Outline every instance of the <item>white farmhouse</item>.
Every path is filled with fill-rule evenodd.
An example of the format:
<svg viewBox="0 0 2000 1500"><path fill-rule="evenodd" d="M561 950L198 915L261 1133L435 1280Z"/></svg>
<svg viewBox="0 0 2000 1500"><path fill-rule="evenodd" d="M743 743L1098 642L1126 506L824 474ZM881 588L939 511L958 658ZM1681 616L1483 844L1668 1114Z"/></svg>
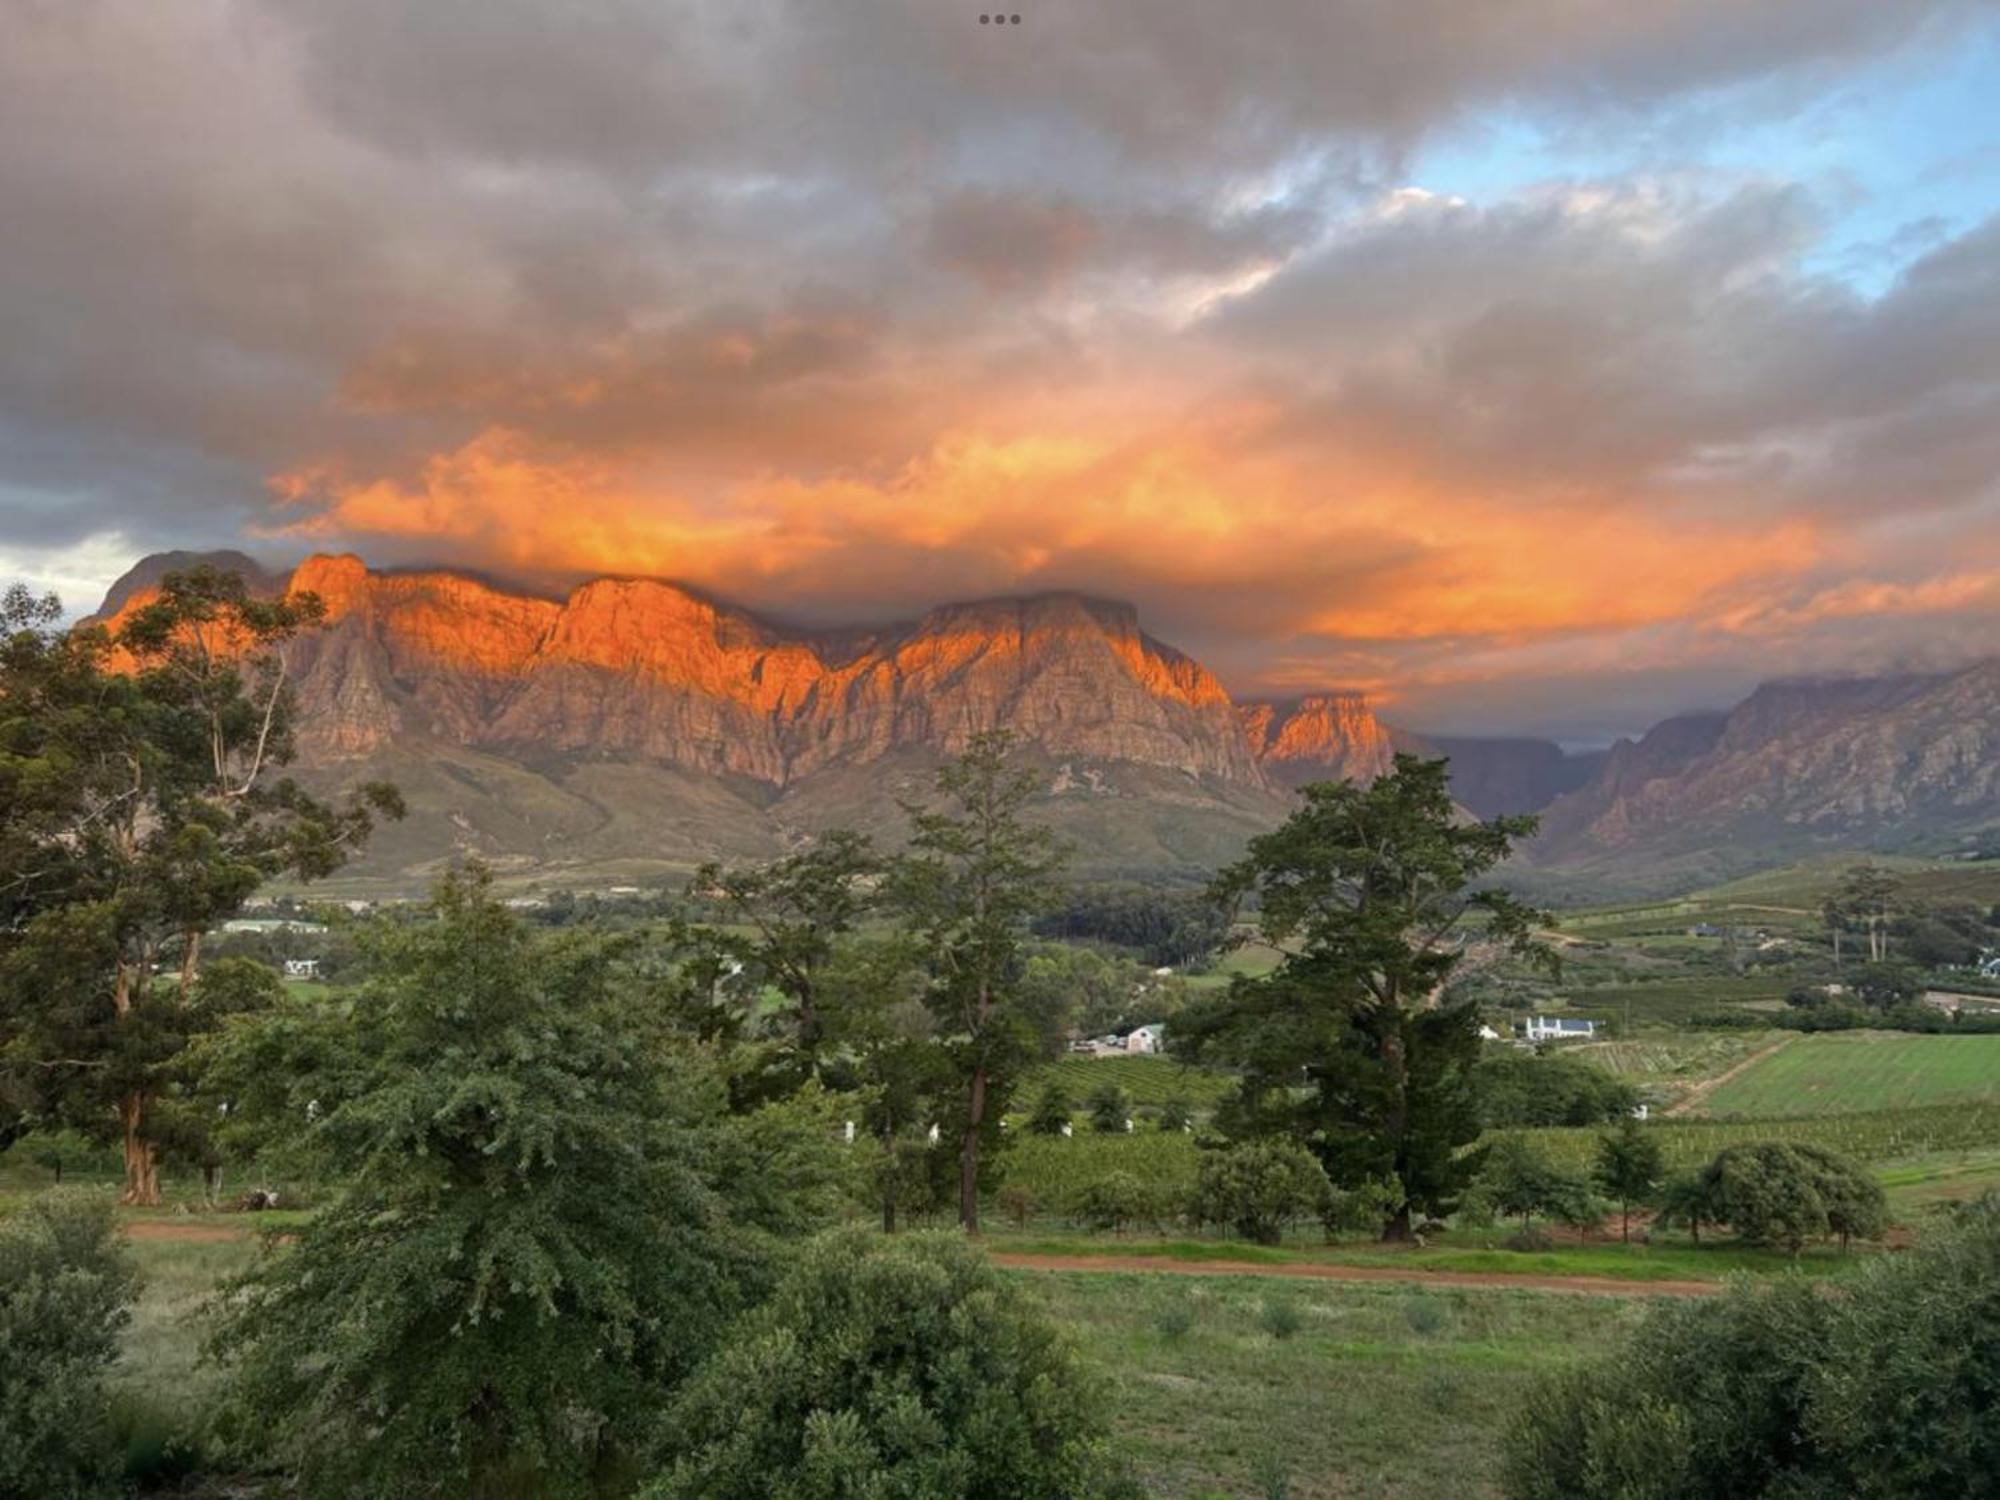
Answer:
<svg viewBox="0 0 2000 1500"><path fill-rule="evenodd" d="M1164 1024L1155 1023L1136 1027L1125 1037L1125 1049L1128 1053L1141 1054L1156 1054L1164 1051Z"/></svg>
<svg viewBox="0 0 2000 1500"><path fill-rule="evenodd" d="M1587 1040L1594 1037L1596 1024L1593 1020L1579 1018L1536 1016L1525 1021L1524 1034L1529 1042L1576 1040Z"/></svg>

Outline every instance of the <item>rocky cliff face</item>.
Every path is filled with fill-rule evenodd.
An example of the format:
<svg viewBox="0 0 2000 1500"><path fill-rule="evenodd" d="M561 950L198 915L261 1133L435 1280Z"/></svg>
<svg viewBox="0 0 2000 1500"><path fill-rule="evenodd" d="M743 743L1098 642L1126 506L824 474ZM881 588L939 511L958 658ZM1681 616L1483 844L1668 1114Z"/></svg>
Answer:
<svg viewBox="0 0 2000 1500"><path fill-rule="evenodd" d="M1267 789L1223 687L1197 662L1143 634L1132 608L1065 593L946 606L908 624L860 634L790 632L658 580L595 579L558 601L523 595L448 571L373 572L351 555L307 559L282 586L319 595L327 623L296 643L292 668L301 710L301 758L310 766L360 758L411 735L518 753L630 758L783 787L834 766L863 764L912 748L953 755L978 732L1005 728L1045 755L1127 763ZM142 603L161 568L116 592L119 604Z"/></svg>
<svg viewBox="0 0 2000 1500"><path fill-rule="evenodd" d="M900 827L897 801L925 795L937 763L984 729L1011 730L1047 772L1039 812L1079 846L1081 873L1154 877L1211 870L1285 815L1294 788L1321 778L1371 779L1389 769L1396 749L1452 756L1454 795L1476 814L1542 810L1543 834L1524 854L1531 864L1627 885L1688 886L1826 847L1945 848L1960 834L2000 824L2000 658L1949 675L1768 685L1730 712L1675 717L1598 757L1567 756L1549 742L1418 738L1383 725L1358 692L1237 704L1199 663L1145 635L1130 607L1066 593L945 606L902 625L847 633L787 630L663 581L598 578L560 599L533 597L448 571L372 571L354 556L312 557L286 579L235 555L171 554L143 562L106 598L106 616L143 604L166 569L202 561L240 568L257 588L313 591L327 604L327 624L292 645L303 771L320 786L386 774L408 791L416 815L378 837L363 872L420 879L454 851L536 870L768 856L821 826Z"/></svg>
<svg viewBox="0 0 2000 1500"><path fill-rule="evenodd" d="M1374 715L1363 693L1333 692L1274 702L1245 702L1237 710L1253 753L1274 782L1293 789L1313 781L1333 779L1371 780L1391 768L1395 747L1391 733Z"/></svg>
<svg viewBox="0 0 2000 1500"><path fill-rule="evenodd" d="M1593 782L1550 805L1531 855L1537 864L1730 874L1824 847L1940 847L2000 820L2000 659L1988 659L1954 673L1846 681L1769 683L1730 712L1666 720L1639 741L1615 745Z"/></svg>

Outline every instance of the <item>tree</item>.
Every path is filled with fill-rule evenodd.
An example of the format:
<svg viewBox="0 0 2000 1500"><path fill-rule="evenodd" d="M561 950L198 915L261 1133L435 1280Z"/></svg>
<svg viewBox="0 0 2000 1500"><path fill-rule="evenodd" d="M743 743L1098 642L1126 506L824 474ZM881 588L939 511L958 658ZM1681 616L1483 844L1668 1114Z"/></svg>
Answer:
<svg viewBox="0 0 2000 1500"><path fill-rule="evenodd" d="M699 1050L668 1035L619 983L619 941L581 932L536 939L493 897L486 875L454 873L437 888L432 920L385 923L372 936L374 977L353 997L306 999L234 1022L207 1046L209 1073L271 1149L339 1188L284 1253L265 1258L230 1286L212 1351L232 1367L239 1404L312 1490L344 1494L579 1494L596 1469L632 1447L663 1392L691 1372L764 1282L764 1233L799 1229L801 1145L728 1114L725 1090Z"/></svg>
<svg viewBox="0 0 2000 1500"><path fill-rule="evenodd" d="M1657 1308L1623 1349L1537 1382L1505 1438L1503 1474L1511 1500L1700 1500L1719 1495L1769 1500L1808 1496L1888 1497L1989 1494L2000 1467L2000 1426L1986 1417L2000 1401L2000 1341L1992 1336L2000 1303L2000 1200L1988 1199L1910 1254L1875 1258L1840 1280L1836 1295L1799 1279L1735 1286L1718 1298Z"/></svg>
<svg viewBox="0 0 2000 1500"><path fill-rule="evenodd" d="M902 1212L931 1212L949 1186L940 1181L940 1153L929 1141L929 1127L948 1106L954 1081L949 1061L936 1038L936 1021L924 1003L926 978L912 943L902 933L885 937L849 938L837 945L821 981L828 1035L828 1081L860 1095L863 1126L882 1149L876 1163L876 1185L884 1232L894 1232Z"/></svg>
<svg viewBox="0 0 2000 1500"><path fill-rule="evenodd" d="M1726 1148L1702 1171L1702 1185L1709 1214L1749 1241L1784 1246L1795 1258L1808 1240L1839 1234L1844 1246L1850 1235L1878 1233L1887 1212L1880 1187L1861 1167L1824 1148L1784 1142L1761 1142Z"/></svg>
<svg viewBox="0 0 2000 1500"><path fill-rule="evenodd" d="M893 876L897 899L926 957L930 980L926 1001L936 1019L940 1040L963 1089L956 1129L959 1140L959 1218L966 1231L978 1233L982 1155L995 1140L1009 1093L1034 1055L1034 1034L1017 1007L1021 942L1029 921L1050 903L1063 856L1051 832L1025 824L1020 814L1036 783L1032 773L1011 766L1006 733L976 735L962 757L940 770L937 787L948 803L944 811L909 810L915 832Z"/></svg>
<svg viewBox="0 0 2000 1500"><path fill-rule="evenodd" d="M727 916L750 932L746 939L720 934L720 944L787 999L788 1047L794 1080L816 1074L829 1036L823 988L838 946L871 911L883 866L866 834L836 828L823 834L810 848L754 869L726 870L712 862L699 868L691 887L717 901Z"/></svg>
<svg viewBox="0 0 2000 1500"><path fill-rule="evenodd" d="M1006 1496L1017 1500L1136 1500L1139 1493L1111 1448L1101 1394L1067 1344L1034 1313L1022 1290L964 1242L936 1233L883 1242L850 1232L826 1236L808 1246L767 1303L745 1317L675 1402L666 1425L664 1473L644 1494L650 1500L816 1500L820 1497Z"/></svg>
<svg viewBox="0 0 2000 1500"><path fill-rule="evenodd" d="M1129 1118L1130 1102L1123 1089L1114 1082L1108 1081L1093 1092L1086 1105L1093 1129L1100 1133L1120 1133L1125 1130Z"/></svg>
<svg viewBox="0 0 2000 1500"><path fill-rule="evenodd" d="M1707 1181L1701 1171L1681 1171L1667 1177L1660 1186L1658 1222L1665 1227L1678 1223L1686 1225L1695 1244L1699 1244L1702 1224L1720 1222Z"/></svg>
<svg viewBox="0 0 2000 1500"><path fill-rule="evenodd" d="M1630 1116L1639 1103L1636 1089L1602 1069L1569 1057L1536 1054L1511 1048L1488 1048L1473 1066L1483 1125L1490 1130L1563 1125L1579 1126L1613 1122Z"/></svg>
<svg viewBox="0 0 2000 1500"><path fill-rule="evenodd" d="M1882 868L1864 862L1849 869L1841 879L1829 904L1830 922L1841 924L1857 922L1867 935L1869 962L1879 964L1887 960L1890 923L1896 910L1900 886L1895 876Z"/></svg>
<svg viewBox="0 0 2000 1500"><path fill-rule="evenodd" d="M1599 1207L1585 1178L1557 1167L1526 1139L1510 1135L1497 1142L1487 1154L1478 1182L1478 1193L1496 1212L1520 1216L1524 1230L1538 1213L1578 1227L1596 1221Z"/></svg>
<svg viewBox="0 0 2000 1500"><path fill-rule="evenodd" d="M1890 1011L1918 1000L1924 991L1924 984L1913 971L1900 963L1872 962L1857 969L1850 978L1847 988L1864 1007L1879 1012Z"/></svg>
<svg viewBox="0 0 2000 1500"><path fill-rule="evenodd" d="M336 808L273 775L295 752L287 658L290 641L324 614L316 596L255 599L238 576L203 567L166 574L153 601L132 612L115 634L100 626L58 632L46 607L11 592L5 614L11 634L0 662L0 783L25 795L0 801L0 847L19 860L0 930L0 994L6 995L7 1054L31 1085L39 1111L123 1140L127 1203L158 1203L158 1144L150 1118L189 1039L208 1023L194 994L203 935L271 877L319 878L338 868L382 816L401 816L402 802L386 784L367 783ZM152 976L164 965L175 977L161 985Z"/></svg>
<svg viewBox="0 0 2000 1500"><path fill-rule="evenodd" d="M1622 1241L1629 1242L1629 1221L1632 1204L1648 1202L1660 1184L1664 1168L1664 1157L1659 1144L1635 1118L1628 1116L1615 1131L1600 1136L1597 1147L1595 1170L1596 1183L1608 1197L1620 1204Z"/></svg>
<svg viewBox="0 0 2000 1500"><path fill-rule="evenodd" d="M1337 1185L1391 1177L1402 1186L1402 1201L1383 1227L1384 1238L1408 1238L1412 1212L1446 1213L1478 1167L1477 1153L1461 1152L1481 1131L1472 1071L1480 1051L1476 1008L1446 999L1443 990L1462 956L1452 939L1468 915L1480 918L1486 943L1535 962L1554 962L1532 932L1550 919L1497 890L1468 890L1537 825L1531 817L1464 823L1452 803L1444 762L1398 755L1393 772L1362 788L1348 782L1309 785L1302 805L1279 830L1253 840L1244 859L1217 878L1215 895L1230 906L1254 899L1259 932L1285 956L1269 975L1237 978L1226 992L1183 1012L1176 1035L1176 1053L1242 1069L1242 1083L1217 1120L1234 1135L1289 1134L1312 1149Z"/></svg>
<svg viewBox="0 0 2000 1500"><path fill-rule="evenodd" d="M1028 1122L1029 1131L1043 1135L1059 1135L1071 1121L1071 1101L1060 1080L1053 1079L1043 1088Z"/></svg>
<svg viewBox="0 0 2000 1500"><path fill-rule="evenodd" d="M1188 1213L1195 1222L1225 1225L1257 1244L1278 1244L1288 1223L1325 1215L1333 1190L1317 1158L1303 1147L1283 1139L1251 1142L1202 1152Z"/></svg>
<svg viewBox="0 0 2000 1500"><path fill-rule="evenodd" d="M1184 1096L1175 1095L1169 1097L1160 1107L1157 1124L1160 1130L1179 1132L1189 1130L1193 1123L1193 1109Z"/></svg>
<svg viewBox="0 0 2000 1500"><path fill-rule="evenodd" d="M116 1451L110 1434L105 1379L116 1357L137 1284L135 1271L117 1236L109 1205L93 1194L73 1190L34 1197L0 1220L0 1399L0 1495L80 1496L116 1493Z"/></svg>

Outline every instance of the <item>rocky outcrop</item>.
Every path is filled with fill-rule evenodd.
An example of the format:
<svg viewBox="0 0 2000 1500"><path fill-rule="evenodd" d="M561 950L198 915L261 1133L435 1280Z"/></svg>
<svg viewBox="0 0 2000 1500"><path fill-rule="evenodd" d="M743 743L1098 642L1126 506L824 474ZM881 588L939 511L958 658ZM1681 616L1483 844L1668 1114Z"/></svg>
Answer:
<svg viewBox="0 0 2000 1500"><path fill-rule="evenodd" d="M1364 694L1356 692L1332 692L1273 702L1245 702L1237 711L1254 755L1267 774L1282 786L1296 788L1314 781L1337 779L1371 780L1391 768L1396 747L1390 731L1376 718Z"/></svg>

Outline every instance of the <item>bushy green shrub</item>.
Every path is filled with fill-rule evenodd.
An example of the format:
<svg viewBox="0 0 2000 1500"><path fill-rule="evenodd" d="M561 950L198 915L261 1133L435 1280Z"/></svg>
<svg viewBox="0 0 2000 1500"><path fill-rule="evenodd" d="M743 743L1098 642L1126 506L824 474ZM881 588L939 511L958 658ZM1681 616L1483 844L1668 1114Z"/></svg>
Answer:
<svg viewBox="0 0 2000 1500"><path fill-rule="evenodd" d="M1532 1390L1505 1443L1505 1488L1513 1500L1694 1500L1723 1494L1747 1500L1990 1494L2000 1465L2000 1333L2000 1203L1988 1200L1960 1227L1912 1254L1877 1258L1840 1282L1835 1293L1801 1280L1738 1286L1714 1301L1661 1306L1619 1354L1549 1377Z"/></svg>
<svg viewBox="0 0 2000 1500"><path fill-rule="evenodd" d="M747 1316L675 1401L662 1437L667 1469L645 1493L652 1500L820 1500L824 1497L1004 1496L1027 1500L1137 1500L1106 1435L1101 1397L1065 1341L1030 1310L1021 1291L957 1235L921 1234L889 1240L841 1232L808 1244L769 1302Z"/></svg>
<svg viewBox="0 0 2000 1500"><path fill-rule="evenodd" d="M1121 1170L1115 1170L1082 1186L1076 1194L1072 1206L1072 1213L1079 1223L1090 1229L1119 1232L1135 1222L1158 1217L1156 1197L1138 1177Z"/></svg>
<svg viewBox="0 0 2000 1500"><path fill-rule="evenodd" d="M1319 1216L1325 1211L1332 1190L1324 1171L1310 1151L1292 1141L1275 1139L1239 1144L1203 1153L1188 1212L1197 1223L1224 1225L1258 1244L1278 1244L1288 1223Z"/></svg>
<svg viewBox="0 0 2000 1500"><path fill-rule="evenodd" d="M1296 1299L1286 1295L1273 1295L1264 1299L1259 1308L1258 1325L1275 1340L1286 1340L1298 1333L1303 1326L1304 1318Z"/></svg>
<svg viewBox="0 0 2000 1500"><path fill-rule="evenodd" d="M0 1496L81 1497L108 1491L119 1469L110 1427L105 1375L114 1359L136 1285L133 1267L116 1241L109 1201L71 1189L39 1196L0 1221Z"/></svg>
<svg viewBox="0 0 2000 1500"><path fill-rule="evenodd" d="M1880 1233L1886 1221L1886 1205L1880 1186L1868 1172L1836 1153L1809 1143L1761 1142L1726 1148L1701 1173L1701 1196L1710 1216L1731 1226L1739 1236L1754 1242L1781 1246L1796 1255L1807 1241L1834 1235L1845 1244L1853 1236L1870 1237Z"/></svg>

